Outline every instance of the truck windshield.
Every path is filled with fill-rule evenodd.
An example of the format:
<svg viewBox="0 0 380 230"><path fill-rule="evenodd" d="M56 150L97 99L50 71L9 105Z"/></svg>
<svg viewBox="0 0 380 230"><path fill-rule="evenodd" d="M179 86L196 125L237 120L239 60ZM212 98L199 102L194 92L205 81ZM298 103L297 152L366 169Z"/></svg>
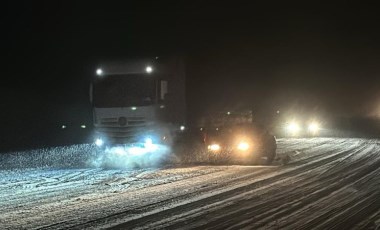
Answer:
<svg viewBox="0 0 380 230"><path fill-rule="evenodd" d="M142 74L130 74L126 75L107 76L106 75L104 79L100 79L94 82L93 89L93 100L94 106L99 108L120 107L141 106L154 104L156 92L155 82L154 78L150 75Z"/></svg>

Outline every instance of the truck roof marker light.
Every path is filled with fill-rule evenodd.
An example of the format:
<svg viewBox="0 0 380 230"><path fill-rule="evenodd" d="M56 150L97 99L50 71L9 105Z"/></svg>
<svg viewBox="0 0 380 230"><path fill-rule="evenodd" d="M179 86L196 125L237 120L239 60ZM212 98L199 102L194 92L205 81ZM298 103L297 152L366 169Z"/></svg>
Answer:
<svg viewBox="0 0 380 230"><path fill-rule="evenodd" d="M96 71L96 73L98 76L102 76L103 74L103 70L100 68L99 67Z"/></svg>
<svg viewBox="0 0 380 230"><path fill-rule="evenodd" d="M153 70L154 69L150 66L147 66L145 70L147 73L151 73Z"/></svg>

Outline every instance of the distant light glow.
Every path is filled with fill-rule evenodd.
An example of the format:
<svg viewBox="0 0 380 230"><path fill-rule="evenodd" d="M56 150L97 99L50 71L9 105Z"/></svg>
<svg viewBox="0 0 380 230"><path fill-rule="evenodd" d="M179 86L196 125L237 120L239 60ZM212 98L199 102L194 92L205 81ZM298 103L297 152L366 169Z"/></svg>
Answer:
<svg viewBox="0 0 380 230"><path fill-rule="evenodd" d="M103 70L100 68L99 67L96 71L96 74L99 76L103 75Z"/></svg>
<svg viewBox="0 0 380 230"><path fill-rule="evenodd" d="M299 133L300 129L299 125L295 122L292 122L288 124L286 128L288 132L292 135L295 135Z"/></svg>
<svg viewBox="0 0 380 230"><path fill-rule="evenodd" d="M66 129L68 127L66 125L62 125L61 127L62 129Z"/></svg>
<svg viewBox="0 0 380 230"><path fill-rule="evenodd" d="M165 105L160 105L160 109L164 109L165 107Z"/></svg>
<svg viewBox="0 0 380 230"><path fill-rule="evenodd" d="M312 134L317 134L315 133L319 132L320 128L319 124L315 122L313 122L309 124L308 128L309 132L314 133Z"/></svg>
<svg viewBox="0 0 380 230"><path fill-rule="evenodd" d="M133 111L138 109L136 108L138 107L131 107L131 111L132 109Z"/></svg>
<svg viewBox="0 0 380 230"><path fill-rule="evenodd" d="M145 70L146 70L147 73L151 73L153 70L154 69L150 66L147 66Z"/></svg>
<svg viewBox="0 0 380 230"><path fill-rule="evenodd" d="M227 115L230 115L231 113L232 112L227 112Z"/></svg>
<svg viewBox="0 0 380 230"><path fill-rule="evenodd" d="M185 126L180 126L180 130L183 131L185 130Z"/></svg>
<svg viewBox="0 0 380 230"><path fill-rule="evenodd" d="M81 128L84 129L86 128L86 125L81 125Z"/></svg>
<svg viewBox="0 0 380 230"><path fill-rule="evenodd" d="M104 143L102 139L98 138L97 140L96 138L95 144L99 147L103 145Z"/></svg>

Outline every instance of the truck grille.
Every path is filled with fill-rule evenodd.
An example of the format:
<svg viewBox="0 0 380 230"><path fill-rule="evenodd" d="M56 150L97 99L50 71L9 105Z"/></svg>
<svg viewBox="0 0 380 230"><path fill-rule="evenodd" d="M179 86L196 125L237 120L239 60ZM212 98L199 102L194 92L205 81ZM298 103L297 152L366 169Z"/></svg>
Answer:
<svg viewBox="0 0 380 230"><path fill-rule="evenodd" d="M96 132L102 136L106 137L109 142L118 143L118 144L139 141L138 139L141 135L147 131L146 129L147 123L145 117L120 117L124 119L116 118L102 118L100 121L100 125L96 126Z"/></svg>
<svg viewBox="0 0 380 230"><path fill-rule="evenodd" d="M116 127L119 126L144 126L146 122L146 119L143 117L118 117L120 118L114 117L116 118L102 118L100 122L101 125L108 126ZM122 122L119 121L126 120L126 123Z"/></svg>

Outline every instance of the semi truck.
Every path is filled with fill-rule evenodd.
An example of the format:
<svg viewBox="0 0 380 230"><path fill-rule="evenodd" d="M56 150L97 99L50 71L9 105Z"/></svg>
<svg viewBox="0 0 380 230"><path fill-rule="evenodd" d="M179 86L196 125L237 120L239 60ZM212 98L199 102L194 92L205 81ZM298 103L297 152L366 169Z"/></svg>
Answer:
<svg viewBox="0 0 380 230"><path fill-rule="evenodd" d="M110 61L101 63L95 73L95 78L91 84L90 89L90 99L92 106L93 118L93 122L95 133L95 143L98 147L105 148L118 145L133 147L139 149L139 152L150 151L154 151L157 145L170 145L173 141L175 134L179 132L184 131L186 123L186 105L185 96L186 92L185 83L185 65L182 57L155 57L151 58L132 59L121 61Z"/></svg>

